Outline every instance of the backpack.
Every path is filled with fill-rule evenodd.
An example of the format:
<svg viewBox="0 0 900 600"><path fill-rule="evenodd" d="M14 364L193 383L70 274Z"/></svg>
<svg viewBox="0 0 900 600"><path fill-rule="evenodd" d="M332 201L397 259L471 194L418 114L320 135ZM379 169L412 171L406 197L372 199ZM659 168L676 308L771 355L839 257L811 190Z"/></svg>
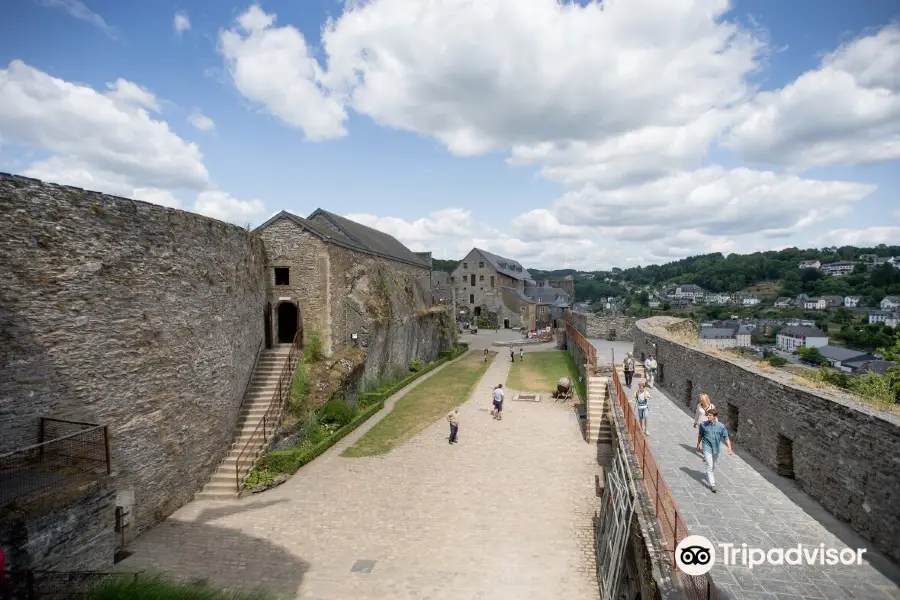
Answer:
<svg viewBox="0 0 900 600"><path fill-rule="evenodd" d="M634 371L634 365L635 367L634 360L631 358L626 358L624 364L624 370L629 371Z"/></svg>

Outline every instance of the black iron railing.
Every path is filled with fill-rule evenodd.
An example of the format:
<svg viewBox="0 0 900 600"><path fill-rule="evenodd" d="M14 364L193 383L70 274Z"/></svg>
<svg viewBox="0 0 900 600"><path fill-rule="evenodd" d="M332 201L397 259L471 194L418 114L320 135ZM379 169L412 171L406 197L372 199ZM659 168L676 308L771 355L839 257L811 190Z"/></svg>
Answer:
<svg viewBox="0 0 900 600"><path fill-rule="evenodd" d="M98 424L50 418L40 418L39 440L36 444L0 455L0 506L4 507L12 503L24 503L56 490L61 486L78 478L109 474L111 469L108 427Z"/></svg>

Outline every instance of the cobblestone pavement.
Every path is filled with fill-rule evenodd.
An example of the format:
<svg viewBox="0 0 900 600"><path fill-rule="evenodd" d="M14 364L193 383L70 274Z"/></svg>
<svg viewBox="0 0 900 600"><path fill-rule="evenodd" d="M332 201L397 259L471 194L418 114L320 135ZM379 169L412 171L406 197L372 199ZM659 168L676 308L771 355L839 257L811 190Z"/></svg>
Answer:
<svg viewBox="0 0 900 600"><path fill-rule="evenodd" d="M547 401L536 403L514 402L508 393L502 422L493 420L489 413L491 389L507 377L509 363L499 354L467 403L462 406L458 445L447 444L448 428L443 419L386 456L350 459L338 455L374 424L374 418L278 488L237 502L192 502L130 545L134 555L119 564L120 569L165 571L187 579L204 579L213 585L246 589L257 583L286 597L309 600L360 599L438 599L593 600L598 596L591 538L596 466L596 450L582 441L571 407ZM360 572L351 572L357 560L374 560L374 565L359 564Z"/></svg>
<svg viewBox="0 0 900 600"><path fill-rule="evenodd" d="M713 494L705 482L705 464L696 451L697 430L692 427L693 418L658 387L652 391L654 399L648 423L649 439L654 455L692 534L704 535L714 543L731 543L766 549L796 547L798 543L817 547L824 542L826 548L869 548L869 544L832 516L790 481L782 478L735 445L736 456L729 456L724 448L716 472L717 493ZM900 571L882 555L869 550L863 557L872 563L859 566L762 566L751 569L741 566L722 566L718 555L712 574L713 580L726 598L784 600L801 598L842 599L846 598L887 600L900 598L900 587L892 581L900 581ZM636 390L637 380L631 390Z"/></svg>

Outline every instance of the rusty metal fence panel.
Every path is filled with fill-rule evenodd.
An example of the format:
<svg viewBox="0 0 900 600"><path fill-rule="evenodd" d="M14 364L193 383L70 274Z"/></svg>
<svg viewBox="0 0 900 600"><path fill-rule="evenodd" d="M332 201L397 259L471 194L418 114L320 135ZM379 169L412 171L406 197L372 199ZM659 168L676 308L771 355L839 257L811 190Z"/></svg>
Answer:
<svg viewBox="0 0 900 600"><path fill-rule="evenodd" d="M591 372L597 366L597 351L595 346L580 332L573 326L570 323L566 322L566 331L568 336L575 341L584 354L587 363L591 368Z"/></svg>
<svg viewBox="0 0 900 600"><path fill-rule="evenodd" d="M666 544L666 549L671 555L672 567L685 592L693 600L714 600L718 599L711 577L707 574L700 576L690 576L679 570L675 560L675 553L678 543L690 534L671 492L658 466L649 444L640 426L636 413L625 392L617 369L613 368L613 384L616 398L624 416L628 437L642 473L642 479L651 501ZM615 365L615 357L613 352L611 364Z"/></svg>

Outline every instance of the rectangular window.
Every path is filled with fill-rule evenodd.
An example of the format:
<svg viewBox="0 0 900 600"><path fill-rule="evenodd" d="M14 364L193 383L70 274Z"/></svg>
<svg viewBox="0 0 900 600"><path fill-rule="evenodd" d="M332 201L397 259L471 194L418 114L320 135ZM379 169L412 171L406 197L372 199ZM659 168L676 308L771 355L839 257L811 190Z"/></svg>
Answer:
<svg viewBox="0 0 900 600"><path fill-rule="evenodd" d="M484 263L485 262L481 261L479 263L479 268L484 268Z"/></svg>
<svg viewBox="0 0 900 600"><path fill-rule="evenodd" d="M450 282L451 284L455 282L455 279L452 275L450 278Z"/></svg>
<svg viewBox="0 0 900 600"><path fill-rule="evenodd" d="M475 287L476 281L475 276L476 278L475 274L471 274L470 281L470 285L471 287Z"/></svg>
<svg viewBox="0 0 900 600"><path fill-rule="evenodd" d="M466 262L463 262L463 269L467 269L468 267Z"/></svg>
<svg viewBox="0 0 900 600"><path fill-rule="evenodd" d="M474 294L470 294L469 298L469 302L470 304L474 304L475 302L475 298Z"/></svg>
<svg viewBox="0 0 900 600"><path fill-rule="evenodd" d="M484 275L479 275L479 281L484 281Z"/></svg>
<svg viewBox="0 0 900 600"><path fill-rule="evenodd" d="M495 284L494 281L495 281L495 277L494 276L490 276L490 284L491 288L493 288Z"/></svg>
<svg viewBox="0 0 900 600"><path fill-rule="evenodd" d="M290 284L289 267L274 267L275 285L281 285L286 286Z"/></svg>
<svg viewBox="0 0 900 600"><path fill-rule="evenodd" d="M539 308L539 312L540 314L544 314L545 312L545 308L547 307L542 306L540 307Z"/></svg>

